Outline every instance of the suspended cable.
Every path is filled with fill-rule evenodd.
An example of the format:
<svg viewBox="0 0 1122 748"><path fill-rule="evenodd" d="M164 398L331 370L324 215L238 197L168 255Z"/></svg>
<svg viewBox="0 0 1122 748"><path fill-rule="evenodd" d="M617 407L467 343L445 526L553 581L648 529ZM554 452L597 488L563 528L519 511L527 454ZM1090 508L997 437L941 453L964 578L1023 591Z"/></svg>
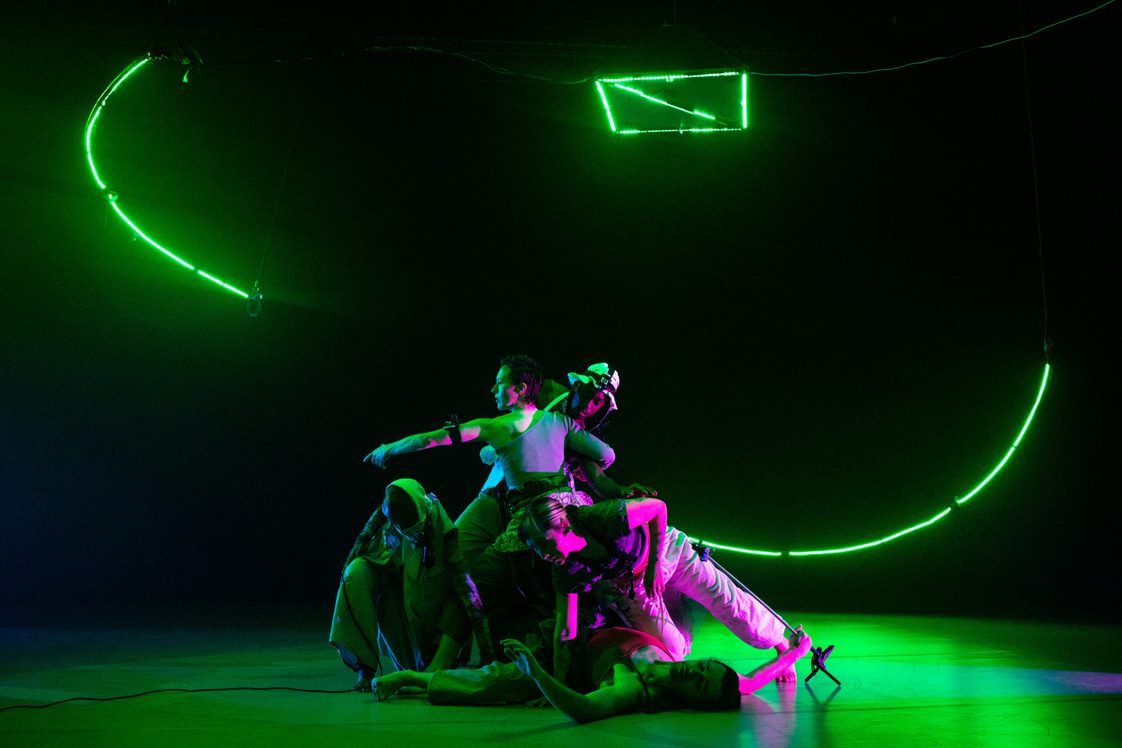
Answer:
<svg viewBox="0 0 1122 748"><path fill-rule="evenodd" d="M595 74L575 79L562 79L519 71L458 51L431 46L412 45L376 45L329 55L288 58L274 58L231 62L207 63L208 67L269 63L280 64L302 64L335 61L365 54L404 52L448 56L483 67L497 74L518 77L561 85L579 85L595 80ZM904 63L897 65L858 70L823 72L819 73L750 71L750 75L762 77L826 77L853 76L892 72L942 61L948 61L973 52L991 49L1015 42L1022 42L1047 31L1091 15L1115 4L1118 0L1107 0L1097 6L1036 28L1032 31L952 53ZM592 46L605 49L627 49L618 45L567 45L555 42L548 43L527 41L505 42L486 40L465 39L456 41L460 43L484 42L492 44L510 44L588 48ZM718 45L706 39L717 48L728 53Z"/></svg>
<svg viewBox="0 0 1122 748"><path fill-rule="evenodd" d="M1108 0L1099 6L1046 25L1033 31L992 43L976 46L953 54L938 56L894 66L852 71L842 71L818 73L774 73L751 71L750 75L765 77L828 77L864 75L895 71L941 61L947 61L977 51L995 48L1009 43L1026 40L1048 30L1090 15L1114 4L1117 0Z"/></svg>
<svg viewBox="0 0 1122 748"><path fill-rule="evenodd" d="M1036 236L1040 277L1042 311L1041 311L1042 345L1046 357L1050 357L1052 343L1048 334L1048 314L1045 269L1043 251L1044 247L1040 203L1039 177L1035 138L1035 132L1028 69L1027 49L1023 42L1020 46L1025 99L1030 161L1031 162ZM1023 5L1018 3L1019 20L1023 31Z"/></svg>

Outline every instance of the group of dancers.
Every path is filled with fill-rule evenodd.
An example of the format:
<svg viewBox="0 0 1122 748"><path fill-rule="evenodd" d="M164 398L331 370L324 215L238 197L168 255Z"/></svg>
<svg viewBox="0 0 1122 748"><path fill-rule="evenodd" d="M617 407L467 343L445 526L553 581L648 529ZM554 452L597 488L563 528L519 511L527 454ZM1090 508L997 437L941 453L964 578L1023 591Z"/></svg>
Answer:
<svg viewBox="0 0 1122 748"><path fill-rule="evenodd" d="M407 687L424 690L433 704L506 704L544 698L576 721L584 722L632 711L737 708L741 697L772 681L795 680L794 663L811 649L811 639L799 629L792 631L766 606L697 552L683 533L667 523L667 507L654 490L641 484L620 485L607 474L615 453L598 435L618 405L619 372L603 362L567 375L568 386L544 378L536 361L522 355L503 358L491 390L501 416L456 423L380 445L363 459L381 469L393 456L466 442L485 442L480 458L493 468L479 495L453 523L442 504L414 479L393 480L348 555L337 597L330 637L344 663L357 672L356 690L373 690L380 701ZM776 656L746 675L716 660L685 660L692 644L688 600L700 604L744 642L758 649L775 649ZM475 641L481 667L461 667ZM383 652L392 663L393 672L383 664Z"/></svg>

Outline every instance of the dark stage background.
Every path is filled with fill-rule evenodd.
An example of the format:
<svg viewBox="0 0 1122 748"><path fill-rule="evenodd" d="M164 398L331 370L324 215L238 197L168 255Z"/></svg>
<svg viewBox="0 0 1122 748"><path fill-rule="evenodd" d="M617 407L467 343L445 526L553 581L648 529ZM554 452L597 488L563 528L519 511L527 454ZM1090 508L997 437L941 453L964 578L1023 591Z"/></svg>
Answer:
<svg viewBox="0 0 1122 748"><path fill-rule="evenodd" d="M940 62L866 77L751 78L752 128L744 135L612 137L592 83L565 85L498 73L457 56L386 51L313 64L222 64L332 54L376 45L437 47L555 80L674 66L713 67L739 57L755 71L818 72L892 66L1017 35L1019 3L922 7L882 2L865 11L842 4L679 4L673 29L673 8L634 3L565 3L528 10L515 3L387 4L365 14L221 11L196 3L154 3L3 11L4 215L0 512L0 605L12 614L60 620L88 609L157 608L196 614L246 602L330 610L342 560L388 479L416 476L457 515L486 475L472 446L404 457L383 474L359 462L379 442L439 425L449 411L467 418L493 414L489 388L501 354L531 352L552 376L605 359L621 370L620 409L605 437L618 450L617 477L657 485L678 528L719 542L775 549L846 545L879 537L928 517L976 484L1006 452L1033 401L1043 368L1041 282L1034 200L1039 199L1054 378L1031 431L1004 472L976 498L933 528L877 549L831 558L767 559L721 554L721 560L773 604L786 609L1114 619L1117 581L1116 373L1105 364L1117 348L1118 84L1107 43L1119 21L1116 5L1028 40ZM105 84L146 51L175 52L177 32L207 63L182 85L182 67L148 68L114 95L95 136L99 165L128 212L160 242L245 289L261 270L264 310L252 320L239 299L196 278L130 237L93 185L82 152L83 123ZM1091 3L1023 2L1025 30L1092 7ZM1029 133L1035 141L1040 189L1035 195Z"/></svg>

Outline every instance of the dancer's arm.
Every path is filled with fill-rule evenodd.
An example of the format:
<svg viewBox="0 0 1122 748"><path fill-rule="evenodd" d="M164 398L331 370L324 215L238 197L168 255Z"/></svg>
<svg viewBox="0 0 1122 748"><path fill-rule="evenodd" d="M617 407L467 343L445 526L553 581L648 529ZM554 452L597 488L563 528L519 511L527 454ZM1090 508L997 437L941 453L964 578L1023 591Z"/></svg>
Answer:
<svg viewBox="0 0 1122 748"><path fill-rule="evenodd" d="M459 642L444 633L440 638L437 650L424 670L425 674L454 668L460 652L465 646L465 642Z"/></svg>
<svg viewBox="0 0 1122 748"><path fill-rule="evenodd" d="M454 441L447 430L438 429L404 437L393 442L381 445L364 457L364 462L368 462L377 467L385 467L385 463L390 457L430 449L435 447L452 445ZM494 419L476 419L459 425L460 442L468 442L480 439L491 442L499 429Z"/></svg>
<svg viewBox="0 0 1122 748"><path fill-rule="evenodd" d="M650 542L647 550L648 556L644 580L647 595L653 597L661 595L665 582L662 577L660 560L661 550L667 527L667 512L665 502L655 498L645 498L625 501L629 529L633 529L644 525L648 525Z"/></svg>
<svg viewBox="0 0 1122 748"><path fill-rule="evenodd" d="M578 593L562 593L558 592L556 596L556 615L554 635L554 675L563 681L567 676L572 656L572 643L577 634Z"/></svg>
<svg viewBox="0 0 1122 748"><path fill-rule="evenodd" d="M745 694L753 692L773 681L810 650L812 643L810 636L802 632L801 626L795 631L798 637L796 645L745 675L739 675L740 694Z"/></svg>
<svg viewBox="0 0 1122 748"><path fill-rule="evenodd" d="M609 468L615 459L615 452L610 446L597 437L575 424L571 424L565 438L565 446L567 450L589 459L604 469Z"/></svg>
<svg viewBox="0 0 1122 748"><path fill-rule="evenodd" d="M545 671L527 647L518 640L508 639L501 642L505 652L522 673L534 680L543 694L553 705L575 721L583 723L605 718L631 710L641 697L642 691L637 680L624 680L602 687L587 695L581 694L565 685L561 680Z"/></svg>
<svg viewBox="0 0 1122 748"><path fill-rule="evenodd" d="M635 483L623 487L605 473L603 468L591 461L582 461L578 467L579 473L577 477L585 481L599 498L608 499L620 499L635 498L645 496L657 496L657 491L650 487Z"/></svg>

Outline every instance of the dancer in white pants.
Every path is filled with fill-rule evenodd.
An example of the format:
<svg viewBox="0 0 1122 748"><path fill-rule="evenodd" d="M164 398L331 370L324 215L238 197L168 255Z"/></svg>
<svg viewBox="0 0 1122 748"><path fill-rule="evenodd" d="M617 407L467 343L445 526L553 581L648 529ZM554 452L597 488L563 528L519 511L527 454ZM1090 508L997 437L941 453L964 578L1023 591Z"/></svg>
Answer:
<svg viewBox="0 0 1122 748"><path fill-rule="evenodd" d="M580 593L592 593L600 605L619 614L627 626L649 634L664 643L673 660L681 660L689 653L692 637L683 605L685 597L701 604L743 641L756 649L775 648L780 654L792 646L783 623L757 599L740 589L727 574L712 564L702 560L683 533L667 525L666 503L654 498L607 501L590 506L567 506L545 497L526 508L518 534L538 555L554 565L553 580L557 601L557 617L554 634L554 673L563 680L571 655L570 645L581 635L577 603ZM780 674L779 680L792 680L795 676L792 668Z"/></svg>

